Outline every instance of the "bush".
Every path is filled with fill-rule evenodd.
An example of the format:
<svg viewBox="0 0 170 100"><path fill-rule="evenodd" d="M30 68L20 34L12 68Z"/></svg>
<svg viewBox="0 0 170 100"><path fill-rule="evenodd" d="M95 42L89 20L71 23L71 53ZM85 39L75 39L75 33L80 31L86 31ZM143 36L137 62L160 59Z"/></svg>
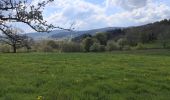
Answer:
<svg viewBox="0 0 170 100"><path fill-rule="evenodd" d="M100 49L101 53L103 51L105 51L105 45L101 45Z"/></svg>
<svg viewBox="0 0 170 100"><path fill-rule="evenodd" d="M125 45L123 48L123 50L127 51L125 50L131 50L131 47L129 45Z"/></svg>
<svg viewBox="0 0 170 100"><path fill-rule="evenodd" d="M121 51L127 43L127 40L123 38L120 38L117 42L120 47Z"/></svg>
<svg viewBox="0 0 170 100"><path fill-rule="evenodd" d="M0 48L0 52L3 53L9 53L10 51L10 46L9 45L1 44L0 45L1 45Z"/></svg>
<svg viewBox="0 0 170 100"><path fill-rule="evenodd" d="M51 46L45 45L42 49L43 52L53 52L53 48Z"/></svg>
<svg viewBox="0 0 170 100"><path fill-rule="evenodd" d="M104 45L100 45L100 43L95 43L90 47L90 51L93 52L100 52L105 50L104 47L105 49Z"/></svg>
<svg viewBox="0 0 170 100"><path fill-rule="evenodd" d="M97 33L94 37L99 41L101 45L106 45L107 41L107 35L104 33Z"/></svg>
<svg viewBox="0 0 170 100"><path fill-rule="evenodd" d="M52 40L51 40L47 42L47 45L53 48L54 49L59 49L59 43Z"/></svg>
<svg viewBox="0 0 170 100"><path fill-rule="evenodd" d="M86 52L90 52L90 48L94 43L98 43L99 42L96 38L88 37L84 39L82 43L83 45L84 51Z"/></svg>
<svg viewBox="0 0 170 100"><path fill-rule="evenodd" d="M136 47L134 48L137 50L141 50L146 49L142 43L138 43Z"/></svg>
<svg viewBox="0 0 170 100"><path fill-rule="evenodd" d="M61 52L82 52L83 50L83 48L81 44L72 42L63 42L61 43L60 44L60 48Z"/></svg>
<svg viewBox="0 0 170 100"><path fill-rule="evenodd" d="M114 41L108 41L107 43L106 50L108 51L119 50L119 45Z"/></svg>
<svg viewBox="0 0 170 100"><path fill-rule="evenodd" d="M38 41L38 42L34 44L33 49L34 51L41 52L83 52L83 48L81 44L72 42L62 41L55 41L49 40L51 41Z"/></svg>

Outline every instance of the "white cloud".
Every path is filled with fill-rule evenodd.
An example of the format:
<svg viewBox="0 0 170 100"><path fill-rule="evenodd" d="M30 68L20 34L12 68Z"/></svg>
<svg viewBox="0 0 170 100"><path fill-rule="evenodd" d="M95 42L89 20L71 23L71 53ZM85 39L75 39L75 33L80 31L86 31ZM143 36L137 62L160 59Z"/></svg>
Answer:
<svg viewBox="0 0 170 100"><path fill-rule="evenodd" d="M62 24L65 24L68 28L69 26L69 24L75 21L76 22L76 26L80 28L80 29L84 29L89 28L89 24L91 23L91 27L94 28L95 28L97 22L99 22L97 23L101 22L99 20L97 21L97 16L98 17L103 16L101 15L105 15L105 9L101 8L99 5L95 5L91 3L87 2L86 2L83 0L73 0L75 1L69 0L65 0L64 2L61 0L56 0L54 4L53 3L53 7L57 6L57 9L60 9L60 12L56 12L56 13L51 15L51 16L47 18L48 21L54 23L52 24L56 24L62 26Z"/></svg>
<svg viewBox="0 0 170 100"><path fill-rule="evenodd" d="M126 10L131 10L143 7L147 5L147 3L151 0L106 0L106 4L108 7L113 6L119 6Z"/></svg>
<svg viewBox="0 0 170 100"><path fill-rule="evenodd" d="M160 20L168 18L170 18L170 7L165 4L160 4L150 3L148 4L147 5L147 6L141 8L135 9L131 11L125 11L121 13L114 14L110 16L109 15L110 22L114 22L113 23L115 22L110 20L114 19L117 19L119 22L118 23L122 22L121 23L127 22L128 24L130 23L136 25L144 24Z"/></svg>
<svg viewBox="0 0 170 100"><path fill-rule="evenodd" d="M70 24L71 23L75 21L76 22L76 26L74 26L78 29L88 29L104 27L115 26L122 26L139 25L160 20L167 18L170 18L170 8L167 4L163 3L157 3L151 0L105 0L106 5L99 5L85 1L86 0L55 0L53 4L52 2L48 7L52 7L56 11L54 12L49 13L51 14L45 15L48 17L46 18L49 23L51 23L64 27L68 28ZM113 10L118 7L123 8L121 11L117 11L114 13L108 14L109 11Z"/></svg>

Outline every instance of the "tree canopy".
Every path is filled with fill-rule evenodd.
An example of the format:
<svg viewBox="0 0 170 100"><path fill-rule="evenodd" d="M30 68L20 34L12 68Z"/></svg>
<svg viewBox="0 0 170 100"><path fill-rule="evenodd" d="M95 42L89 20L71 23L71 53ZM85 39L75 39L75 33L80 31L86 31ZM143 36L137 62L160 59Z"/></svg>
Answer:
<svg viewBox="0 0 170 100"><path fill-rule="evenodd" d="M54 1L52 0L48 0L40 2L36 5L34 5L30 3L26 0L1 0L0 3L0 29L4 34L8 34L5 32L10 26L7 25L7 23L19 22L24 23L28 25L33 29L36 31L41 32L48 31L53 28L58 28L51 24L47 24L47 22L43 20L42 11L45 6L46 5L50 2Z"/></svg>

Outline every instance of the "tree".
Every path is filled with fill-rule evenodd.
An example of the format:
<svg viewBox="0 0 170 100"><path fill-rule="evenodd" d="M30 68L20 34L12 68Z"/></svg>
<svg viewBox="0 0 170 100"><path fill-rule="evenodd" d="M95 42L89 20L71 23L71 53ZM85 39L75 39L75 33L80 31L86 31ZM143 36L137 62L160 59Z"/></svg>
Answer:
<svg viewBox="0 0 170 100"><path fill-rule="evenodd" d="M83 50L83 48L81 44L73 42L62 42L60 45L61 52L82 52Z"/></svg>
<svg viewBox="0 0 170 100"><path fill-rule="evenodd" d="M53 0L44 1L39 3L35 6L36 5L29 5L27 1L28 0L1 0L0 3L0 29L5 36L1 36L1 41L2 41L12 46L13 48L13 52L16 53L16 49L24 46L28 48L26 49L30 49L30 47L27 42L28 42L29 37L25 36L18 35L18 30L14 30L13 27L8 25L8 23L20 22L24 23L28 25L33 29L36 31L43 32L47 31L52 28L54 28L54 26L52 25L48 25L46 21L43 20L42 12L42 8L47 4Z"/></svg>
<svg viewBox="0 0 170 100"><path fill-rule="evenodd" d="M120 47L121 51L127 43L127 40L124 38L120 38L117 42Z"/></svg>
<svg viewBox="0 0 170 100"><path fill-rule="evenodd" d="M90 51L93 52L101 52L105 50L105 46L100 44L101 43L95 43L90 47Z"/></svg>
<svg viewBox="0 0 170 100"><path fill-rule="evenodd" d="M36 31L42 31L40 32L48 31L52 28L57 28L52 25L53 24L48 25L46 21L43 20L42 11L42 10L48 3L53 1L54 0L49 0L40 2L36 5L28 5L30 4L26 1L28 0L1 0L0 3L0 29L2 32L6 30L10 27L6 24L12 22L20 22L24 23L28 25L33 29ZM6 34L8 33L3 33Z"/></svg>
<svg viewBox="0 0 170 100"><path fill-rule="evenodd" d="M136 46L139 41L140 43L140 37L139 33L138 28L129 28L131 29L127 29L126 32L126 36L125 36L127 40L127 43L132 46Z"/></svg>
<svg viewBox="0 0 170 100"><path fill-rule="evenodd" d="M170 44L170 32L168 30L162 33L160 33L158 38L161 43L163 47L163 48L167 48L168 44L169 42Z"/></svg>
<svg viewBox="0 0 170 100"><path fill-rule="evenodd" d="M97 33L95 36L95 38L99 41L101 45L106 45L107 41L107 37L105 33Z"/></svg>
<svg viewBox="0 0 170 100"><path fill-rule="evenodd" d="M9 45L13 48L13 53L16 53L16 51L18 48L22 48L23 47L27 48L27 50L31 49L31 44L33 40L34 39L27 37L29 36L23 35L18 35L23 32L22 30L18 29L14 28L16 29L10 29L12 28L9 29L4 32L8 33L8 34L4 36L0 36L0 41Z"/></svg>
<svg viewBox="0 0 170 100"><path fill-rule="evenodd" d="M9 23L14 23L18 22L27 24L29 26L33 29L38 32L47 32L51 30L52 29L57 28L66 30L71 31L71 27L70 29L65 29L57 26L57 27L51 24L47 24L47 21L44 21L42 13L44 7L49 3L53 1L54 0L42 0L42 2L39 2L36 4L35 5L30 3L32 1L26 0L0 0L0 32L1 30L3 34L6 35L5 39L9 39L9 41L13 41L19 40L17 39L22 38L23 40L23 36L21 36L14 34L13 33L11 30L12 26L9 26ZM11 42L13 43L15 42Z"/></svg>
<svg viewBox="0 0 170 100"><path fill-rule="evenodd" d="M92 35L87 33L85 34L83 34L72 39L72 41L77 42L78 42L78 43L83 41L84 39L88 37L92 37Z"/></svg>
<svg viewBox="0 0 170 100"><path fill-rule="evenodd" d="M35 43L33 39L33 38L26 36L28 35L23 35L19 37L23 38L22 39L22 43L21 47L25 47L27 50L28 51L32 49L32 45Z"/></svg>
<svg viewBox="0 0 170 100"><path fill-rule="evenodd" d="M106 49L108 51L112 51L120 49L119 48L119 46L115 41L111 40L107 42Z"/></svg>
<svg viewBox="0 0 170 100"><path fill-rule="evenodd" d="M110 30L105 33L107 36L107 40L113 40L114 39L115 40L120 37L125 35L125 33L123 29L119 29L115 28L117 29Z"/></svg>
<svg viewBox="0 0 170 100"><path fill-rule="evenodd" d="M93 44L94 42L93 38L89 37L85 38L83 41L83 45L84 49L86 52L90 52L90 48Z"/></svg>
<svg viewBox="0 0 170 100"><path fill-rule="evenodd" d="M59 44L55 41L53 40L49 40L48 42L47 40L47 45L55 49L58 49L59 48Z"/></svg>

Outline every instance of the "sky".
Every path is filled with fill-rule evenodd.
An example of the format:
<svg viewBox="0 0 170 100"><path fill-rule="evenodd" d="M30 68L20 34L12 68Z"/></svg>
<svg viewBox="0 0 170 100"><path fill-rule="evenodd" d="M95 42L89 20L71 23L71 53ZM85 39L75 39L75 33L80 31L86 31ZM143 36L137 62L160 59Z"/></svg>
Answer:
<svg viewBox="0 0 170 100"><path fill-rule="evenodd" d="M136 26L162 20L163 19L169 19L170 17L170 0L53 0L55 1L51 3L46 6L43 13L44 17L44 18L48 23L53 24L56 26L64 27L65 28L69 28L72 23L75 23L73 27L77 30L86 30L99 28L108 27L121 27ZM41 0L32 0L32 4L36 4L39 1L43 1ZM26 29L27 33L33 31L29 28Z"/></svg>

